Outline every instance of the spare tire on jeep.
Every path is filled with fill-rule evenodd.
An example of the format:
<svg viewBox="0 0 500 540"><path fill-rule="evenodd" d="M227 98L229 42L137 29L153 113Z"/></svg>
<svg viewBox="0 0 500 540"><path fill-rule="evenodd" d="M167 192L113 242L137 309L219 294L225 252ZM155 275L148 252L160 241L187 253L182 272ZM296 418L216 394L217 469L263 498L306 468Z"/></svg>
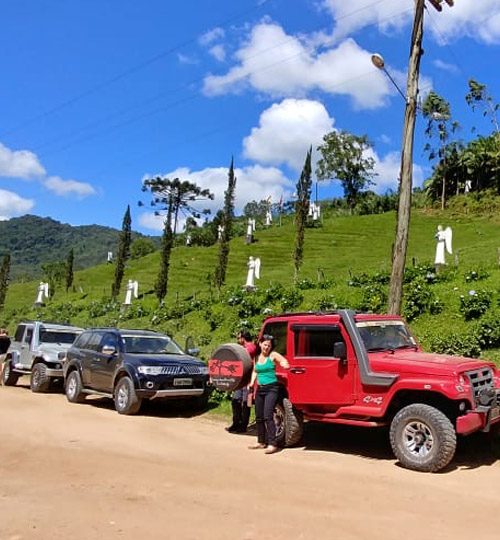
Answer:
<svg viewBox="0 0 500 540"><path fill-rule="evenodd" d="M232 391L245 387L250 381L251 375L253 368L253 362L248 352L243 346L237 344L230 343L219 346L214 352L208 362L210 379L212 383L218 390L227 391Z"/></svg>

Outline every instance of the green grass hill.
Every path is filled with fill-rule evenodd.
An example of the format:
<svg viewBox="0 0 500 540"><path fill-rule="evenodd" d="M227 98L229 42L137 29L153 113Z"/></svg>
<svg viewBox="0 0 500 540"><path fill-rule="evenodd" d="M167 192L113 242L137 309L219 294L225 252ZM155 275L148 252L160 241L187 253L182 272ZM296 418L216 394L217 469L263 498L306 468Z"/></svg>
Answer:
<svg viewBox="0 0 500 540"><path fill-rule="evenodd" d="M116 304L109 299L115 266L102 264L76 272L74 289L66 293L61 285L44 308L33 308L38 282L10 283L4 310L0 314L0 324L8 324L11 332L21 318L37 318L70 322L86 326L102 325L159 329L169 332L182 344L187 336L193 336L206 358L219 343L232 340L237 327L245 326L256 332L266 314L285 311L331 309L346 307L362 310L385 311L387 285L395 223L395 213L341 217L324 213L322 226L306 229L304 265L295 283L292 256L295 234L292 216L283 217L283 225L257 229L255 244L246 245L243 237L232 239L226 287L219 291L210 285L219 247L176 247L172 254L168 293L164 305L159 306L153 288L159 265L159 251L128 263L122 288L128 279L139 280L140 298L125 312L122 307L124 291ZM499 267L500 225L498 217L420 211L413 211L404 292L404 310L416 335L426 349L480 356L500 360L500 331L498 321L500 306L500 271ZM452 227L454 255L448 256L448 268L436 276L432 266L435 249L434 235L438 224ZM261 276L255 293L243 292L249 255L261 258Z"/></svg>

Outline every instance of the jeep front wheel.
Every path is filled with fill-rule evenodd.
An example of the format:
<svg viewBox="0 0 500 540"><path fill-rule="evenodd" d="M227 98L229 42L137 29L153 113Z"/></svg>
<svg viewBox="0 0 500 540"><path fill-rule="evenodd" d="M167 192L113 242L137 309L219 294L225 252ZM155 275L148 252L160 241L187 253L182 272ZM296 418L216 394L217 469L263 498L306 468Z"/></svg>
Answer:
<svg viewBox="0 0 500 540"><path fill-rule="evenodd" d="M31 390L35 393L39 393L48 392L50 385L50 377L47 376L46 369L46 365L42 363L36 363L32 368L30 384Z"/></svg>
<svg viewBox="0 0 500 540"><path fill-rule="evenodd" d="M6 360L3 365L2 378L2 384L5 386L15 386L18 380L20 375L12 371L11 362L10 360Z"/></svg>
<svg viewBox="0 0 500 540"><path fill-rule="evenodd" d="M277 444L281 447L290 447L300 442L303 435L303 416L301 412L294 408L289 399L285 398L275 406L274 418L276 429Z"/></svg>
<svg viewBox="0 0 500 540"><path fill-rule="evenodd" d="M72 403L79 403L83 402L85 398L85 394L83 392L83 387L81 378L79 372L76 370L72 370L68 375L65 382L65 393L68 401Z"/></svg>
<svg viewBox="0 0 500 540"><path fill-rule="evenodd" d="M118 382L115 389L114 395L115 409L119 414L130 415L137 414L141 408L142 400L137 395L132 380L128 377L122 377Z"/></svg>
<svg viewBox="0 0 500 540"><path fill-rule="evenodd" d="M437 472L449 464L455 454L456 444L456 433L450 420L440 411L432 406L417 403L405 407L398 412L391 423L390 434L390 440L393 451L396 457L403 466L409 469L424 472Z"/></svg>

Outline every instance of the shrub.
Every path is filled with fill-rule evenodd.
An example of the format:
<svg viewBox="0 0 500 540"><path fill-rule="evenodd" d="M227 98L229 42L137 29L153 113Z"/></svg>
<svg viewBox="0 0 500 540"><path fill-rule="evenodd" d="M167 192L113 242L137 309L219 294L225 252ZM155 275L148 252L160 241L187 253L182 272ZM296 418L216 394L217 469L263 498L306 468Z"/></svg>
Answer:
<svg viewBox="0 0 500 540"><path fill-rule="evenodd" d="M348 285L352 287L361 287L369 285L385 285L389 283L390 277L389 273L384 271L380 271L373 274L362 273L357 275L352 275L350 281L349 279Z"/></svg>
<svg viewBox="0 0 500 540"><path fill-rule="evenodd" d="M377 313L384 312L386 308L387 300L387 294L384 287L379 284L371 284L363 287L362 294L362 298L359 305L359 310Z"/></svg>
<svg viewBox="0 0 500 540"><path fill-rule="evenodd" d="M268 288L264 290L263 295L263 299L265 303L270 303L278 301L282 299L285 289L281 283L274 283L276 284L271 284Z"/></svg>
<svg viewBox="0 0 500 540"><path fill-rule="evenodd" d="M483 349L500 348L500 326L499 322L500 318L500 311L493 311L486 314L481 320L476 328L476 336L480 344Z"/></svg>
<svg viewBox="0 0 500 540"><path fill-rule="evenodd" d="M436 314L441 312L443 308L442 302L438 299L430 288L425 278L420 276L407 285L406 288L404 298L404 315L408 321L413 320L422 314L428 312L432 314Z"/></svg>
<svg viewBox="0 0 500 540"><path fill-rule="evenodd" d="M298 307L302 303L303 299L303 295L296 289L291 289L285 291L281 299L281 307L283 311L290 311Z"/></svg>
<svg viewBox="0 0 500 540"><path fill-rule="evenodd" d="M455 355L465 356L473 358L479 358L481 351L481 346L476 336L472 333L460 334L453 333L446 336L435 336L429 340L431 350L437 353Z"/></svg>
<svg viewBox="0 0 500 540"><path fill-rule="evenodd" d="M338 305L333 295L323 295L319 300L317 304L317 308L321 311L332 311L338 309Z"/></svg>
<svg viewBox="0 0 500 540"><path fill-rule="evenodd" d="M489 277L489 273L487 271L480 269L476 269L478 270L471 270L465 274L464 275L464 279L466 283L470 283L468 282L483 280Z"/></svg>
<svg viewBox="0 0 500 540"><path fill-rule="evenodd" d="M459 310L466 321L479 318L487 311L491 304L491 292L484 290L470 290L467 295L460 295L460 303Z"/></svg>

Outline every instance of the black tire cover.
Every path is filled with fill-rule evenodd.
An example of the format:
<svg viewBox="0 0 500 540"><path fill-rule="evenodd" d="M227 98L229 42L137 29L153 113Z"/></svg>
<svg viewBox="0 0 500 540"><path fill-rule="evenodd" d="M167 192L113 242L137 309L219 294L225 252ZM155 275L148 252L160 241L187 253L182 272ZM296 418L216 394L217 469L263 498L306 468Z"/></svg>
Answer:
<svg viewBox="0 0 500 540"><path fill-rule="evenodd" d="M220 346L214 351L208 363L211 383L219 390L226 391L233 391L241 388L247 385L250 381L251 375L253 368L253 361L245 347L232 343L228 343Z"/></svg>

